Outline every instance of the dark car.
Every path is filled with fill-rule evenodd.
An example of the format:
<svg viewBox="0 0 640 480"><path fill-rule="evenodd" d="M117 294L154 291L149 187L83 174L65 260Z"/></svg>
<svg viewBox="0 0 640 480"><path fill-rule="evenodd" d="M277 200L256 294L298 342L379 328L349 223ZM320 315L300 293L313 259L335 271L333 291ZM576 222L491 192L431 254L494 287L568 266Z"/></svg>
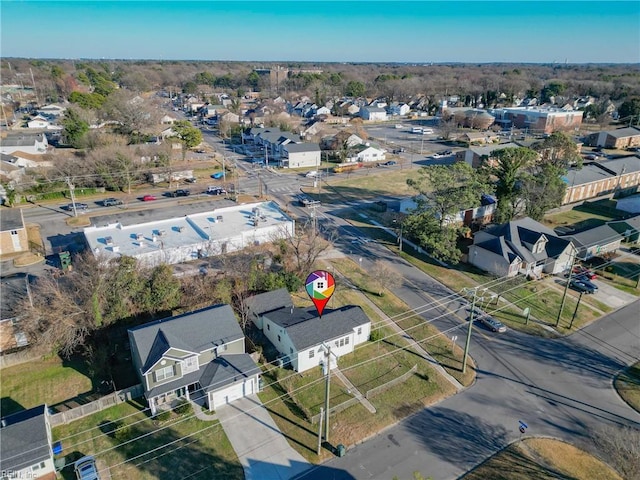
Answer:
<svg viewBox="0 0 640 480"><path fill-rule="evenodd" d="M187 183L196 183L197 181L198 180L194 177L189 177L191 178L187 178L183 180Z"/></svg>
<svg viewBox="0 0 640 480"><path fill-rule="evenodd" d="M440 151L440 155L445 156L449 156L453 154L454 153L450 150L445 150L441 152Z"/></svg>
<svg viewBox="0 0 640 480"><path fill-rule="evenodd" d="M397 164L397 162L392 160L388 161L384 163L383 164L383 165L388 166L392 166Z"/></svg>
<svg viewBox="0 0 640 480"><path fill-rule="evenodd" d="M115 198L107 198L102 201L102 205L106 207L121 205L123 204L122 200Z"/></svg>
<svg viewBox="0 0 640 480"><path fill-rule="evenodd" d="M591 282L589 278L587 276L583 275L578 275L577 277L576 275L576 280L580 281L593 291L592 293L594 293L598 291L598 287L595 283Z"/></svg>
<svg viewBox="0 0 640 480"><path fill-rule="evenodd" d="M171 191L169 195L172 197L185 197L190 195L190 191L186 189L179 189L172 192Z"/></svg>
<svg viewBox="0 0 640 480"><path fill-rule="evenodd" d="M75 205L76 211L83 210L88 210L88 205L84 203L75 203ZM62 209L68 211L73 211L74 206L73 202L68 204L60 207Z"/></svg>
<svg viewBox="0 0 640 480"><path fill-rule="evenodd" d="M571 287L579 292L584 293L591 294L595 293L595 289L590 286L583 280L581 280L577 278L572 278L570 282Z"/></svg>
<svg viewBox="0 0 640 480"><path fill-rule="evenodd" d="M397 148L392 151L393 155L394 154L404 153L405 152L405 148Z"/></svg>
<svg viewBox="0 0 640 480"><path fill-rule="evenodd" d="M96 465L95 458L92 456L85 456L76 461L74 465L74 469L78 480L99 480L98 471Z"/></svg>

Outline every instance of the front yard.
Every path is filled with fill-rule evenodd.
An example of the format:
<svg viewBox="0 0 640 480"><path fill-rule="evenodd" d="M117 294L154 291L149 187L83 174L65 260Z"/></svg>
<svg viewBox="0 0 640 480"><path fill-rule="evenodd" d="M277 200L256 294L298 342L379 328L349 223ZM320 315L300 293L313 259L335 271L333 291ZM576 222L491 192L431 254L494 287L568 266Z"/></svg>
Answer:
<svg viewBox="0 0 640 480"><path fill-rule="evenodd" d="M190 412L181 416L173 414L171 419L161 422L149 418L143 410L145 406L134 401L117 405L69 424L54 428L52 432L54 441L61 441L66 464L70 464L82 455L95 455L100 469L108 467L111 478L133 478L141 480L176 478L211 479L244 479L243 470L219 422L204 422L192 417ZM63 471L63 477L68 480L76 478L71 467L67 466ZM113 422L119 427L116 431Z"/></svg>

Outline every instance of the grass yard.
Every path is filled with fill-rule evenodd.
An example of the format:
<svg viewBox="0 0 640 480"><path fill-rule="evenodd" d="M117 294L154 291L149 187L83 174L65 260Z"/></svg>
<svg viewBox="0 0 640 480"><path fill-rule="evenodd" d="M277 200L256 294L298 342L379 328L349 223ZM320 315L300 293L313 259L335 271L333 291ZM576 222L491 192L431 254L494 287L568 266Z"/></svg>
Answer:
<svg viewBox="0 0 640 480"><path fill-rule="evenodd" d="M214 479L244 479L243 470L219 422L203 422L186 414L180 417L175 414L166 422L157 422L149 418L141 410L145 407L135 402L128 402L110 408L63 426L56 427L52 430L54 442L61 439L66 462L70 463L82 455L91 454L96 455L99 469L109 467L112 478L134 478L138 480L146 480L172 478ZM68 466L63 472L64 479L71 480L76 476ZM111 422L120 420L122 426L130 425L114 432ZM124 443L161 427L167 427L143 438ZM159 449L151 453L145 453L159 447Z"/></svg>
<svg viewBox="0 0 640 480"><path fill-rule="evenodd" d="M615 378L614 385L617 391L624 401L637 411L640 412L640 361L624 370Z"/></svg>
<svg viewBox="0 0 640 480"><path fill-rule="evenodd" d="M562 227L568 227L577 230L583 230L600 226L613 219L612 217L597 214L589 212L574 209L545 216L541 222L551 228Z"/></svg>
<svg viewBox="0 0 640 480"><path fill-rule="evenodd" d="M401 375L417 364L418 370L405 381L369 399L378 411L373 415L359 403L331 416L330 443L352 445L426 406L455 393L455 389L435 371L429 363L409 350L403 350L383 342L365 344L357 347L354 353L340 358L339 368L362 393ZM328 458L333 454L323 449L319 458L316 453L318 425L307 421L309 417L318 413L324 404L325 382L320 368L297 374L290 370L274 369L262 375L267 386L259 395L281 430L287 437L291 445L310 461L316 464ZM349 392L336 376L332 376L330 392L330 405L335 406L353 397L353 392Z"/></svg>
<svg viewBox="0 0 640 480"><path fill-rule="evenodd" d="M354 174L345 173L335 177L330 177L330 183L321 183L321 193L319 199L324 203L330 204L337 202L371 200L378 197L393 197L406 196L415 194L415 190L411 189L406 183L407 178L416 175L417 169L391 170L383 168L365 168ZM309 193L314 193L317 189L310 189Z"/></svg>
<svg viewBox="0 0 640 480"><path fill-rule="evenodd" d="M14 412L44 404L53 405L69 399L93 391L92 380L84 373L86 368L83 363L75 360L62 360L58 355L44 359L35 360L0 370L1 388L1 407L3 416Z"/></svg>
<svg viewBox="0 0 640 480"><path fill-rule="evenodd" d="M569 444L557 440L538 438L529 438L511 445L493 456L469 473L463 476L460 480L554 480L558 479L575 480L623 480L620 476L610 467L591 455Z"/></svg>

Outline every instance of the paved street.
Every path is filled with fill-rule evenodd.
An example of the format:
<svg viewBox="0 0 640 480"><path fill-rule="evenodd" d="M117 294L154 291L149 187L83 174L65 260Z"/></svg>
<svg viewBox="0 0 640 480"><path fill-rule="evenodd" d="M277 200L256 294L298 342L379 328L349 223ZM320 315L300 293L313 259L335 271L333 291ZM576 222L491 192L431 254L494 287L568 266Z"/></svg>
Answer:
<svg viewBox="0 0 640 480"><path fill-rule="evenodd" d="M613 376L621 369L640 358L640 343L639 300L565 339L552 340L529 336L513 331L500 335L489 335L475 328L470 351L478 367L477 383L466 390L401 422L377 437L349 450L345 457L332 460L323 467L333 468L333 479L358 478L389 479L396 475L400 478L410 478L415 470L436 480L456 478L517 438L519 419L528 424L527 435L550 435L589 448L589 433L603 426L617 424L640 426L640 416L621 400L611 386ZM351 257L366 269L375 258L385 258L404 276L404 285L394 292L413 309L451 293L445 287L373 242L368 242L352 252ZM460 320L448 315L434 322L441 330L460 324ZM310 470L298 478L308 480L325 478L323 468ZM438 307L424 315L428 320L445 312L444 307ZM341 224L340 228L354 236L362 235L352 227ZM453 310L465 309L463 301L451 304Z"/></svg>

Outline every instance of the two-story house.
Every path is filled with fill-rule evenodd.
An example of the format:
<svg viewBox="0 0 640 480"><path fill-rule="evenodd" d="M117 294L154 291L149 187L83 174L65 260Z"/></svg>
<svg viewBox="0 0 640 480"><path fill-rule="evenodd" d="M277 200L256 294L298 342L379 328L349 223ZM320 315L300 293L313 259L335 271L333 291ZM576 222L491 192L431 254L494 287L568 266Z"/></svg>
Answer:
<svg viewBox="0 0 640 480"><path fill-rule="evenodd" d="M335 359L343 355L353 352L355 346L368 340L371 329L371 322L359 306L346 306L332 310L324 310L322 317L318 317L316 310L312 308L305 309L294 307L289 294L285 288L249 297L246 303L249 317L292 367L296 372L303 372L326 362L326 345L331 347L331 367L335 367Z"/></svg>
<svg viewBox="0 0 640 480"><path fill-rule="evenodd" d="M520 219L486 229L476 233L474 237L474 244L469 247L469 263L481 269L499 276L514 276L520 273L524 275L538 277L542 272L552 274L560 273L570 268L576 249L570 240L558 237L554 231L528 217Z"/></svg>
<svg viewBox="0 0 640 480"><path fill-rule="evenodd" d="M48 419L48 412L46 404L26 410L3 417L0 422L0 466L1 478L32 479L44 479L53 480L57 478L53 458L51 429Z"/></svg>
<svg viewBox="0 0 640 480"><path fill-rule="evenodd" d="M258 392L260 369L245 351L244 336L230 305L216 305L196 311L146 324L130 330L129 337L134 365L142 383L152 414L164 406L170 406L174 400L183 399L198 401L203 400L210 410L238 399Z"/></svg>

